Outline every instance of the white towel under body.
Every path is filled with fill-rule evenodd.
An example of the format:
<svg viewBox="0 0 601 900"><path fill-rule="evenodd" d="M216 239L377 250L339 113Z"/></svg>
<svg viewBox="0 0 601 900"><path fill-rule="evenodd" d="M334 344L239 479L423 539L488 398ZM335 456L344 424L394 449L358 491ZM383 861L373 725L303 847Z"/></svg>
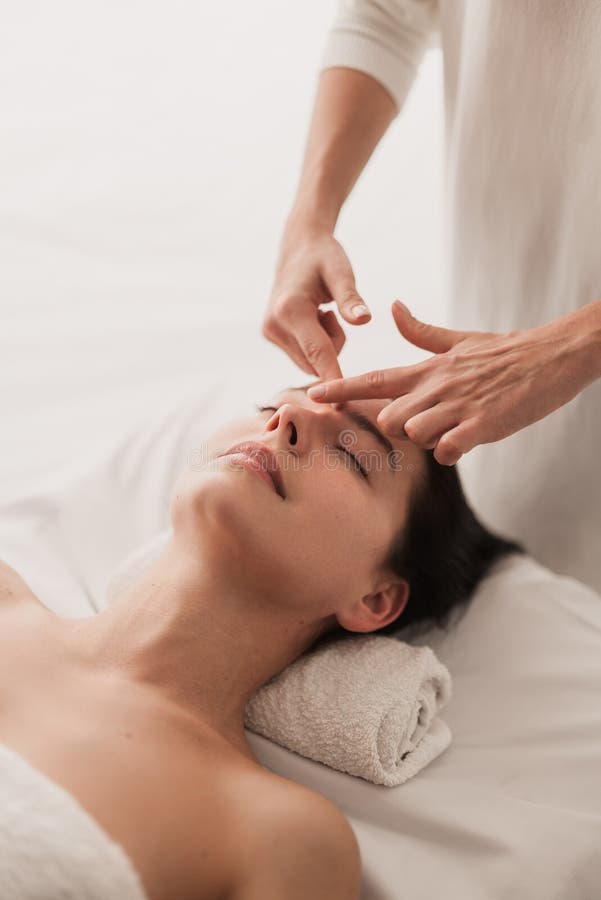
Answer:
<svg viewBox="0 0 601 900"><path fill-rule="evenodd" d="M0 743L0 899L5 900L148 900L139 876L125 852L99 825L71 794L31 765L15 751Z"/></svg>

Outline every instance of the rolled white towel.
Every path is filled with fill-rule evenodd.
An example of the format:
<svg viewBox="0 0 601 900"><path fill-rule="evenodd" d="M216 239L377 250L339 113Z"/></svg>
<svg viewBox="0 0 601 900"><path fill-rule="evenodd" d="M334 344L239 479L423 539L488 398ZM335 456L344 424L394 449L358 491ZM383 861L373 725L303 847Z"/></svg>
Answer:
<svg viewBox="0 0 601 900"><path fill-rule="evenodd" d="M377 784L395 786L407 781L447 748L451 740L450 728L436 715L451 697L451 678L447 669L427 646L415 647L391 637L362 635L338 640L305 653L262 687L247 703L244 724L250 729L301 755Z"/></svg>
<svg viewBox="0 0 601 900"><path fill-rule="evenodd" d="M308 651L275 676L252 696L245 709L245 727L303 756L323 763L334 769L386 786L400 785L416 774L448 747L452 737L449 726L437 716L452 695L451 675L428 646L413 646L395 638L370 634L341 638ZM170 534L166 530L123 561L110 579L106 593L108 604L130 586L157 559Z"/></svg>

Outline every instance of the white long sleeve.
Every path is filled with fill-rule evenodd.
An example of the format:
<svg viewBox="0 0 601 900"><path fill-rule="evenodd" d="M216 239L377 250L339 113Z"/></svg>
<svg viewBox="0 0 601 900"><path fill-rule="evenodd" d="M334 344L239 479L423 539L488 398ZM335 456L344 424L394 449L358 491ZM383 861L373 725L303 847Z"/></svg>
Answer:
<svg viewBox="0 0 601 900"><path fill-rule="evenodd" d="M500 332L536 328L601 297L601 2L594 0L440 0L437 4L410 0L342 0L326 44L321 67L346 66L364 71L383 83L401 108L423 53L436 32L443 53L446 145L446 220L447 322L451 328ZM598 462L601 443L601 383L600 379L558 410L506 439L474 448L457 464L469 500L488 525L522 540L535 557L556 571L575 576L601 592L601 481Z"/></svg>
<svg viewBox="0 0 601 900"><path fill-rule="evenodd" d="M394 0L387 2L370 2L366 0L340 0L334 20L321 58L320 69L338 66L350 67L365 72L378 80L390 92L399 112L403 105L426 49L437 41L437 0Z"/></svg>

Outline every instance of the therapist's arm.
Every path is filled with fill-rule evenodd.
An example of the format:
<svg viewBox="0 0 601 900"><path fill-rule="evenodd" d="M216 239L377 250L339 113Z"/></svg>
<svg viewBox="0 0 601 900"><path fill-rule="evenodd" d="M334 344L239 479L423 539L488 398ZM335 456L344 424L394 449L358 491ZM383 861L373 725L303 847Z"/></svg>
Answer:
<svg viewBox="0 0 601 900"><path fill-rule="evenodd" d="M351 68L335 67L323 70L319 76L316 94L296 196L288 220L289 225L305 228L317 228L333 233L341 208L380 140L399 111L391 94L373 76Z"/></svg>
<svg viewBox="0 0 601 900"><path fill-rule="evenodd" d="M439 28L437 0L340 0L320 61L320 73L297 191L284 227L273 284L262 328L263 335L281 347L306 372L327 379L342 376L337 357L346 339L334 310L318 308L333 301L343 320L355 326L368 322L371 315L357 289L352 266L341 244L333 236L340 210L387 128L403 106L425 52Z"/></svg>
<svg viewBox="0 0 601 900"><path fill-rule="evenodd" d="M283 231L271 294L262 325L262 334L281 348L306 372L326 379L342 376L337 357L345 341L345 335L333 311L318 310L319 305L334 300L342 317L353 325L369 321L370 313L356 288L354 273L346 253L333 234L340 210L379 141L399 111L391 95L376 79L365 73L351 68L332 67L320 73L296 196ZM357 316L352 310L362 304Z"/></svg>

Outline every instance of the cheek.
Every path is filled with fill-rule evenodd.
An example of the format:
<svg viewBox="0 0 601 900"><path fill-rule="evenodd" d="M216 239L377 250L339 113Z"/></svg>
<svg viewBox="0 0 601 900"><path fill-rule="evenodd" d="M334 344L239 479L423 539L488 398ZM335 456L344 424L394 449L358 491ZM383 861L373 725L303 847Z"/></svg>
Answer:
<svg viewBox="0 0 601 900"><path fill-rule="evenodd" d="M205 469L198 472L188 469L181 473L172 492L170 506L171 522L176 542L198 558L205 558L213 572L220 573L227 582L239 582L246 587L267 593L272 590L274 585L284 583L288 573L288 558L279 535L282 530L274 520L274 501L267 491L263 500L263 488L247 481L242 473L231 474L227 469L209 471ZM294 550L294 543L288 543L288 550Z"/></svg>
<svg viewBox="0 0 601 900"><path fill-rule="evenodd" d="M206 465L188 465L179 476L171 496L171 517L174 531L187 545L206 549L217 569L223 564L230 575L236 570L260 590L295 596L301 605L311 608L369 591L371 573L381 558L388 533L387 517L381 503L360 484L350 480L358 477L353 473L315 468L310 472L291 472L296 482L297 499L289 503L276 501L253 483L241 481L244 477L219 468L223 463L213 462Z"/></svg>
<svg viewBox="0 0 601 900"><path fill-rule="evenodd" d="M318 476L315 472L309 484L304 485L302 499L289 518L284 517L277 539L284 547L288 541L293 549L290 562L297 573L304 569L320 579L323 585L338 586L339 590L365 589L374 568L380 561L387 545L390 529L388 516L374 496L367 496L361 484L355 485L347 480L355 474L324 472Z"/></svg>

